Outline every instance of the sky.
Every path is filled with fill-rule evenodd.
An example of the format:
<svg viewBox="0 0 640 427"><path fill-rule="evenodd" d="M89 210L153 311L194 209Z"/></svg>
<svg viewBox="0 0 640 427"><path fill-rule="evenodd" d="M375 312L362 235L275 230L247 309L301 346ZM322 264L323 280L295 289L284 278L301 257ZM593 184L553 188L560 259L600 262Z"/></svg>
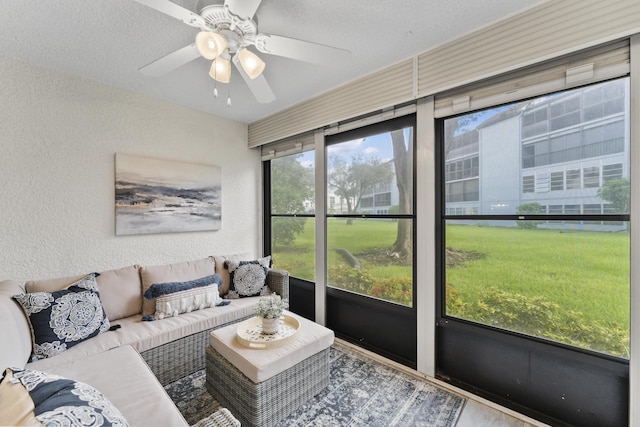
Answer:
<svg viewBox="0 0 640 427"><path fill-rule="evenodd" d="M369 158L377 158L383 161L387 161L393 159L393 154L390 133L385 131L385 133L369 136L365 138L360 138L328 146L328 157L339 155L348 162L356 155L363 155ZM301 164L308 166L314 166L314 151L304 152L300 160ZM408 137L408 129L405 136Z"/></svg>

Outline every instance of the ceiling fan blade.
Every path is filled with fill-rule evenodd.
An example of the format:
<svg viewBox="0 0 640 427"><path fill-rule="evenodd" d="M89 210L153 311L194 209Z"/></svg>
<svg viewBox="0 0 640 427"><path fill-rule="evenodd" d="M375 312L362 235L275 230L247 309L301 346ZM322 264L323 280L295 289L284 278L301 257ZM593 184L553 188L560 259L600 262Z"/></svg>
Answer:
<svg viewBox="0 0 640 427"><path fill-rule="evenodd" d="M260 103L269 103L275 101L275 96L271 88L265 78L263 74L254 79L249 78L242 68L237 55L233 55L232 61L256 99Z"/></svg>
<svg viewBox="0 0 640 427"><path fill-rule="evenodd" d="M347 62L351 60L351 52L347 50L296 39L281 36L266 34L258 34L255 39L255 45L258 50L265 53L286 57L317 64L326 65L337 63Z"/></svg>
<svg viewBox="0 0 640 427"><path fill-rule="evenodd" d="M159 11L177 19L191 26L201 28L205 26L205 21L201 16L168 0L133 0L139 3Z"/></svg>
<svg viewBox="0 0 640 427"><path fill-rule="evenodd" d="M230 12L241 19L252 19L261 3L262 0L225 0L224 5L227 6Z"/></svg>
<svg viewBox="0 0 640 427"><path fill-rule="evenodd" d="M157 77L164 75L185 64L201 56L194 43L184 47L158 59L140 68L139 71L146 75Z"/></svg>

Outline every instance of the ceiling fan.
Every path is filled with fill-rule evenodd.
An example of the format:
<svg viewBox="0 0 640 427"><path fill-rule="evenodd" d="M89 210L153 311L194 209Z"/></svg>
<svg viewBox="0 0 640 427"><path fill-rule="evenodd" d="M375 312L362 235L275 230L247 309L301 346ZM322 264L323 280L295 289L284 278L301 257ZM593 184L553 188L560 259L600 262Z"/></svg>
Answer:
<svg viewBox="0 0 640 427"><path fill-rule="evenodd" d="M347 50L277 35L258 33L255 14L262 0L228 0L206 5L197 14L168 0L133 0L202 30L196 35L195 42L158 59L139 69L144 75L161 76L201 56L212 61L209 75L218 82L230 83L232 61L258 102L266 104L275 100L275 95L262 73L265 67L264 61L247 47L253 46L260 52L318 64L331 64L350 60L351 53Z"/></svg>

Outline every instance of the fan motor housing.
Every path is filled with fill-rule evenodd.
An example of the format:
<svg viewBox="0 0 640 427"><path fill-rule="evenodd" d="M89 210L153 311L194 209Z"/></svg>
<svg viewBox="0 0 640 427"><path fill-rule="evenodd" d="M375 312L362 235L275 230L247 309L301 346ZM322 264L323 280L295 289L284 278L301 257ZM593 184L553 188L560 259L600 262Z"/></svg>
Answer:
<svg viewBox="0 0 640 427"><path fill-rule="evenodd" d="M205 21L210 30L216 32L223 34L229 40L235 40L239 46L245 46L253 43L257 34L257 23L252 19L241 19L231 13L228 8L223 5L217 4L206 6L199 13ZM231 33L235 34L235 38Z"/></svg>

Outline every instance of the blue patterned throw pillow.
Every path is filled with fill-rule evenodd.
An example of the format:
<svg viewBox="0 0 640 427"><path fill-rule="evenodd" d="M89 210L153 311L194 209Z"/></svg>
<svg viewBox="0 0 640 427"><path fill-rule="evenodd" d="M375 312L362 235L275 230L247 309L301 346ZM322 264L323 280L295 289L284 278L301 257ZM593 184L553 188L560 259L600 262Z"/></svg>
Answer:
<svg viewBox="0 0 640 427"><path fill-rule="evenodd" d="M229 291L225 298L230 299L234 299L253 296L269 295L271 293L266 283L271 260L270 256L258 260L244 261L237 261L229 260L225 261L225 268L229 269L230 277L230 286Z"/></svg>
<svg viewBox="0 0 640 427"><path fill-rule="evenodd" d="M13 420L16 425L26 421L22 412L15 412L14 407L27 405L32 402L32 413L36 420L47 426L110 426L127 427L128 423L118 409L100 392L90 385L43 372L25 369L7 368L0 384L0 389L4 389L4 398L0 404L0 410L7 415L13 413L24 417ZM34 425L32 421L27 425Z"/></svg>
<svg viewBox="0 0 640 427"><path fill-rule="evenodd" d="M55 292L39 292L16 295L12 297L19 302L31 323L33 347L32 361L54 356L87 339L107 331L110 325L100 299L95 278L99 273L92 273L63 289Z"/></svg>

